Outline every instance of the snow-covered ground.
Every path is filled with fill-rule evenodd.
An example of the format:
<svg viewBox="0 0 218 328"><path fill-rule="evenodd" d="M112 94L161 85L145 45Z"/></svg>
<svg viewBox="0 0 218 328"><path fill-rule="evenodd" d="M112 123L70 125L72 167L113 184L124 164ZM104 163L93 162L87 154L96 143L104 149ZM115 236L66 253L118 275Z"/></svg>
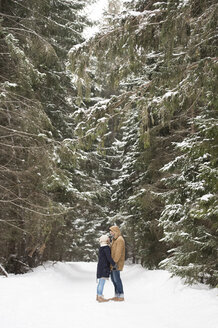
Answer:
<svg viewBox="0 0 218 328"><path fill-rule="evenodd" d="M0 328L109 328L113 327L126 328L134 327L141 328L218 328L218 304L217 289L210 289L202 285L185 286L179 278L171 278L168 272L160 270L149 271L144 269L139 265L126 265L122 274L125 293L125 302L115 302L99 303L95 301L96 293L96 263L57 263L53 265L48 263L45 267L39 267L32 272L24 275L9 275L9 278L0 276ZM105 297L113 297L113 288L111 280L106 282L105 289Z"/></svg>

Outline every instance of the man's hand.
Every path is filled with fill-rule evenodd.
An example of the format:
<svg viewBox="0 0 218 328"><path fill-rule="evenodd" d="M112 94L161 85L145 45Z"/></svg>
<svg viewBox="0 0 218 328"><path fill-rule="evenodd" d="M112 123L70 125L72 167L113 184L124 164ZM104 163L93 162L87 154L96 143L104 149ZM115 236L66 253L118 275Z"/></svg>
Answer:
<svg viewBox="0 0 218 328"><path fill-rule="evenodd" d="M112 270L115 271L116 271L118 267L117 268L117 264L114 265Z"/></svg>

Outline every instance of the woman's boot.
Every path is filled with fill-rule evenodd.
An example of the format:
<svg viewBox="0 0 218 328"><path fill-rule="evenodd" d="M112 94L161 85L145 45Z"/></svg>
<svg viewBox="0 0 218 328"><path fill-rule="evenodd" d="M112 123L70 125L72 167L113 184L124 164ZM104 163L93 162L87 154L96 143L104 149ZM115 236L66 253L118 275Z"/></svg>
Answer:
<svg viewBox="0 0 218 328"><path fill-rule="evenodd" d="M102 296L98 296L97 294L96 300L99 302L107 302L110 301L106 299Z"/></svg>

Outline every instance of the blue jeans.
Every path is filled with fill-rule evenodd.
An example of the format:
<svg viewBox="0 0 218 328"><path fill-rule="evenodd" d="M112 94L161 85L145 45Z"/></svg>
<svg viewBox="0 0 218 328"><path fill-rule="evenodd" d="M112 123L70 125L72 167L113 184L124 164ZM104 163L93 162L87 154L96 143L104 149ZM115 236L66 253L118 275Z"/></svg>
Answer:
<svg viewBox="0 0 218 328"><path fill-rule="evenodd" d="M103 296L103 291L106 280L104 278L100 278L98 283L97 290L97 295L99 296Z"/></svg>
<svg viewBox="0 0 218 328"><path fill-rule="evenodd" d="M115 290L115 297L124 297L124 294L122 282L120 276L120 271L118 270L112 270L111 273L111 279L113 283Z"/></svg>

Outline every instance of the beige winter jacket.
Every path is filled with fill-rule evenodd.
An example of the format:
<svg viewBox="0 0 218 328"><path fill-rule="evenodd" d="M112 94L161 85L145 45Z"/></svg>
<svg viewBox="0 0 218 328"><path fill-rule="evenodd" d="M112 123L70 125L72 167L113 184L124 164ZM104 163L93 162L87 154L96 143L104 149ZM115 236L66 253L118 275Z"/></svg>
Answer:
<svg viewBox="0 0 218 328"><path fill-rule="evenodd" d="M111 249L111 256L112 258L115 262L117 264L118 270L122 271L124 266L125 256L125 242L121 234L120 230L118 226L114 226L110 227L110 229L115 235L112 242Z"/></svg>

